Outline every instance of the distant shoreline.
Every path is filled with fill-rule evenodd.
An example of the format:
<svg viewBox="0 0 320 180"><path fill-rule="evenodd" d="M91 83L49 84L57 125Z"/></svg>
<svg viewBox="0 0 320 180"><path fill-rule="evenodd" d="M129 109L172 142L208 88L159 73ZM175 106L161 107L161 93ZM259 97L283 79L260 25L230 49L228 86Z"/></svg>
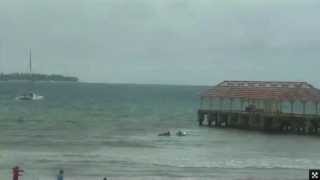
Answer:
<svg viewBox="0 0 320 180"><path fill-rule="evenodd" d="M48 75L46 74L38 74L20 73L13 73L7 74L1 73L0 76L0 82L21 82L30 81L49 82L77 82L80 80L76 77L59 75L55 74Z"/></svg>

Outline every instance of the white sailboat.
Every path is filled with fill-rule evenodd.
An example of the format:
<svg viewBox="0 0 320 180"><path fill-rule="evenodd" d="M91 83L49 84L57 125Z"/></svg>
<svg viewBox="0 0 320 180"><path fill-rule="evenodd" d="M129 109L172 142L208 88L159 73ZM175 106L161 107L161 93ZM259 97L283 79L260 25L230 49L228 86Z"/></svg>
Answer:
<svg viewBox="0 0 320 180"><path fill-rule="evenodd" d="M39 95L33 91L32 90L28 92L23 94L23 95L16 97L16 100L27 101L41 100L45 97ZM31 49L29 49L29 71L31 78L30 82L32 83L33 79L32 81L32 56Z"/></svg>

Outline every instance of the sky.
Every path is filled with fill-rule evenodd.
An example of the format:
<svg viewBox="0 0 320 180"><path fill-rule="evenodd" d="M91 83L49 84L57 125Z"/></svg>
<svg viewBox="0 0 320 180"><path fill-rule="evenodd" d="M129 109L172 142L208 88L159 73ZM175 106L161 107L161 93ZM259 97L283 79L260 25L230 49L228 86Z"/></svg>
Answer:
<svg viewBox="0 0 320 180"><path fill-rule="evenodd" d="M318 71L320 67L320 0L314 0L26 0L0 0L0 72L6 73L27 71L28 48L32 48L34 66L33 71L38 73L70 75L79 77L81 81L90 82L113 83L165 84L212 85L224 80L265 80L288 81L307 81L320 88L320 77Z"/></svg>

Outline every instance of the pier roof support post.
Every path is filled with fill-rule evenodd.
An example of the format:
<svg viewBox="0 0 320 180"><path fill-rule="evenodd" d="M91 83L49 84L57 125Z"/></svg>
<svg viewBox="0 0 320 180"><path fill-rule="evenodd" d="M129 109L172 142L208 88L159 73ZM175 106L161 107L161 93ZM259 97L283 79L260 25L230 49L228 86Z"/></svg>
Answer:
<svg viewBox="0 0 320 180"><path fill-rule="evenodd" d="M269 112L268 111L267 101L265 100L263 100L263 108L265 112Z"/></svg>
<svg viewBox="0 0 320 180"><path fill-rule="evenodd" d="M302 111L304 111L301 113L306 114L306 101L301 101L302 103L302 109L303 107Z"/></svg>
<svg viewBox="0 0 320 180"><path fill-rule="evenodd" d="M292 100L290 100L290 111L292 115L294 112L294 101Z"/></svg>
<svg viewBox="0 0 320 180"><path fill-rule="evenodd" d="M282 113L282 104L283 104L281 100L278 101L279 105L279 112Z"/></svg>
<svg viewBox="0 0 320 180"><path fill-rule="evenodd" d="M240 102L240 111L243 111L244 101L241 97Z"/></svg>
<svg viewBox="0 0 320 180"><path fill-rule="evenodd" d="M234 99L232 98L230 98L230 104L229 105L230 111L233 111L233 103Z"/></svg>
<svg viewBox="0 0 320 180"><path fill-rule="evenodd" d="M277 101L273 99L270 101L271 105L271 110L272 114L275 114L277 107Z"/></svg>
<svg viewBox="0 0 320 180"><path fill-rule="evenodd" d="M258 109L262 109L262 104L261 106L262 102L261 100L257 100L257 105L256 105Z"/></svg>
<svg viewBox="0 0 320 180"><path fill-rule="evenodd" d="M209 102L210 100L209 105L209 109L212 110L213 108L212 104L213 106L213 98L211 96L210 98Z"/></svg>
<svg viewBox="0 0 320 180"><path fill-rule="evenodd" d="M315 102L315 105L316 111L315 111L318 116L319 112L319 102Z"/></svg>
<svg viewBox="0 0 320 180"><path fill-rule="evenodd" d="M272 114L277 114L279 109L279 108L278 104L279 106L278 100L274 99L271 101L271 108Z"/></svg>
<svg viewBox="0 0 320 180"><path fill-rule="evenodd" d="M221 96L219 99L219 110L222 111L223 109L223 102L224 100Z"/></svg>

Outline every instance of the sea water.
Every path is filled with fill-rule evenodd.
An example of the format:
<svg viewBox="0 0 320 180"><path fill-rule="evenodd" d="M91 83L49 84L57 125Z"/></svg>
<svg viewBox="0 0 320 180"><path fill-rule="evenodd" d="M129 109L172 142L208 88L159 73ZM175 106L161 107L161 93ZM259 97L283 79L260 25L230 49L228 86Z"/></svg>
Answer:
<svg viewBox="0 0 320 180"><path fill-rule="evenodd" d="M187 86L141 85L111 84L70 83L34 83L33 88L46 98L41 101L17 101L13 98L27 90L28 84L8 82L0 84L0 180L11 180L11 169L17 164L25 170L22 180L45 180L54 179L60 168L65 170L65 180L96 180L105 178L116 180L163 180L226 179L243 180L256 179L275 180L308 179L308 168L320 168L320 137L290 135L279 135L228 129L218 129L197 126L197 110L199 106L199 94L209 87ZM158 133L169 131L173 133L183 129L189 136L179 137L159 137Z"/></svg>

